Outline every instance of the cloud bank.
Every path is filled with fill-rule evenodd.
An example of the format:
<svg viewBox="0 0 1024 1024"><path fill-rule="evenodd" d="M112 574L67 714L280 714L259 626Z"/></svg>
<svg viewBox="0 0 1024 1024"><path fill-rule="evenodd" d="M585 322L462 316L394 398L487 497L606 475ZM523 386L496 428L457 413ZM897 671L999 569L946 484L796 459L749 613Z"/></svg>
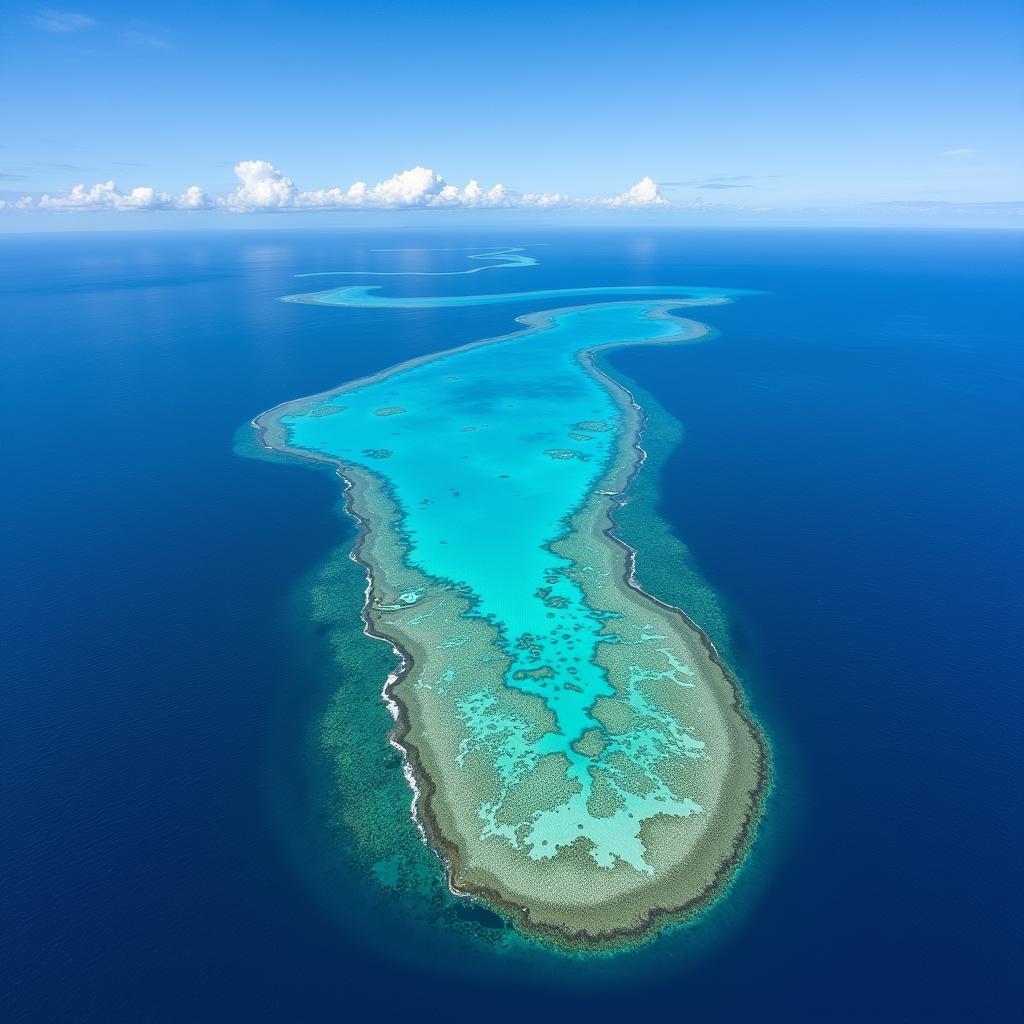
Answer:
<svg viewBox="0 0 1024 1024"><path fill-rule="evenodd" d="M77 184L67 192L56 196L45 194L38 199L37 208L43 210L105 209L110 210L154 210L167 209L190 210L208 208L211 204L200 186L192 186L176 197L147 186L136 187L126 194L120 191L113 180L87 187L83 184ZM32 207L31 197L26 196L19 200L22 209Z"/></svg>
<svg viewBox="0 0 1024 1024"><path fill-rule="evenodd" d="M263 210L304 209L332 210L337 209L485 208L490 209L519 207L547 209L563 206L655 207L666 205L653 178L645 177L621 195L588 199L573 198L561 193L519 193L499 183L486 189L473 178L463 187L448 183L435 170L419 165L372 185L360 180L346 187L333 187L301 192L292 181L269 162L256 160L239 162L234 168L240 184L232 193L216 201L219 206L239 213Z"/></svg>
<svg viewBox="0 0 1024 1024"><path fill-rule="evenodd" d="M226 195L212 196L196 184L177 195L140 185L124 193L113 180L88 186L82 182L57 195L27 196L12 202L0 203L0 207L57 211L82 210L203 210L218 209L240 214L276 211L345 210L402 210L432 208L490 209L521 208L541 210L561 208L605 208L654 209L668 205L655 181L647 175L624 192L616 195L580 198L558 193L520 193L499 183L487 188L472 179L464 186L452 185L433 169L418 165L372 185L360 180L351 184L304 191L274 165L264 160L239 161L233 168L239 184Z"/></svg>

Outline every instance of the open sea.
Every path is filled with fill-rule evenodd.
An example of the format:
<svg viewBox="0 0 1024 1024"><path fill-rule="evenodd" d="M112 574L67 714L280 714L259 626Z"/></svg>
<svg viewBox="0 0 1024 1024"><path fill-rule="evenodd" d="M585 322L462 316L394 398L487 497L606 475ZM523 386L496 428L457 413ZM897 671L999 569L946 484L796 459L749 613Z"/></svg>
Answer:
<svg viewBox="0 0 1024 1024"><path fill-rule="evenodd" d="M1024 477L1024 232L525 230L262 231L0 236L0 392L2 403L0 779L0 1020L195 1021L397 1018L769 1020L1009 1020L1024 1014L1021 741ZM363 579L345 555L355 536L330 473L248 457L246 423L265 409L418 356L515 330L514 317L546 305L333 309L275 301L283 295L346 284L375 284L407 296L659 285L758 290L730 304L691 311L715 336L692 345L615 350L604 359L652 405L652 441L682 434L681 444L656 450L638 483L656 529L629 534L655 574L693 599L692 615L726 649L771 740L776 776L758 842L732 890L701 922L627 954L581 961L516 944L499 918L446 897L437 862L423 849L421 889L410 892L367 872L360 833L397 850L417 847L404 780L378 693L391 653L357 631ZM468 253L515 245L538 261L466 275L295 279L322 271L461 272ZM310 616L309 593L328 572L353 599ZM327 658L325 636L352 635L341 662Z"/></svg>

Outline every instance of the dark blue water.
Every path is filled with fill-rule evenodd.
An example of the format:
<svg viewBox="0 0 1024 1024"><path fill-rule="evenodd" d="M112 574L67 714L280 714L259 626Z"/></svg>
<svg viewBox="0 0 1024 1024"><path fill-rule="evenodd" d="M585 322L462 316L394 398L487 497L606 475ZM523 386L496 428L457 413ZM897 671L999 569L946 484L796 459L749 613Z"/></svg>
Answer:
<svg viewBox="0 0 1024 1024"><path fill-rule="evenodd" d="M0 694L0 1015L5 1019L337 1019L357 1012L439 1014L452 1007L491 1015L558 1019L591 1013L792 1020L1005 1018L1021 1012L1020 727L1024 355L1021 348L1022 240L1020 233L759 232L429 236L249 232L229 235L6 238L0 241L2 440L3 687ZM514 311L499 307L417 312L330 310L277 303L299 272L382 265L373 247L477 245L545 241L539 268L387 283L413 291L511 290L659 282L765 289L769 294L698 314L722 334L691 348L623 351L610 358L683 421L687 438L666 466L663 511L729 609L740 666L777 747L781 773L770 862L729 935L693 967L681 959L631 985L625 971L591 1000L576 987L418 967L360 939L364 922L342 919L302 868L305 794L304 735L326 695L297 670L287 594L351 529L336 515L337 488L329 476L237 458L231 447L237 426L267 407L409 357L508 330ZM431 268L460 267L460 254L433 254Z"/></svg>

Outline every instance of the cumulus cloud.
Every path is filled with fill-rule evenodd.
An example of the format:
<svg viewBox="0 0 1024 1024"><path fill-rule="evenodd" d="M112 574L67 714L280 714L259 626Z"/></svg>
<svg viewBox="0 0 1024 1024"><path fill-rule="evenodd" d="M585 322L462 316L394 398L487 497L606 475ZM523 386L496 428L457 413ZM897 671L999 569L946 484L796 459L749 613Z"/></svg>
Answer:
<svg viewBox="0 0 1024 1024"><path fill-rule="evenodd" d="M434 171L421 165L401 172L367 189L365 182L357 182L353 188L357 189L361 204L405 208L432 204L446 187L444 179ZM454 193L449 193L451 202L455 202Z"/></svg>
<svg viewBox="0 0 1024 1024"><path fill-rule="evenodd" d="M471 179L464 188L460 189L456 186L446 185L435 197L431 204L442 206L446 205L493 208L502 207L510 205L513 197L511 192L503 185L499 183L486 190L475 180Z"/></svg>
<svg viewBox="0 0 1024 1024"><path fill-rule="evenodd" d="M547 209L570 205L572 201L569 196L559 193L525 193L519 196L519 205L526 207L534 207L540 209Z"/></svg>
<svg viewBox="0 0 1024 1024"><path fill-rule="evenodd" d="M333 186L305 191L269 161L251 160L238 162L233 168L239 184L226 195L211 197L195 184L177 196L148 186L138 186L124 193L113 180L89 186L79 183L64 193L43 195L36 205L42 210L196 210L216 208L235 213L313 210L399 210L441 208L482 209L522 208L540 210L563 208L656 208L668 206L653 178L645 177L621 194L578 199L561 192L517 192L500 183L486 188L473 178L463 186L450 183L434 170L418 165L371 185L362 179L347 186Z"/></svg>
<svg viewBox="0 0 1024 1024"><path fill-rule="evenodd" d="M80 13L50 9L41 9L30 19L36 27L49 32L64 34L73 33L94 27L98 24L95 19L90 16Z"/></svg>
<svg viewBox="0 0 1024 1024"><path fill-rule="evenodd" d="M240 210L252 210L281 208L293 205L298 191L292 180L282 174L271 163L262 160L240 161L233 169L241 183L232 194L222 201L225 206Z"/></svg>
<svg viewBox="0 0 1024 1024"><path fill-rule="evenodd" d="M176 208L180 209L193 210L202 209L211 205L203 189L197 185L193 185L188 187L175 201Z"/></svg>
<svg viewBox="0 0 1024 1024"><path fill-rule="evenodd" d="M89 186L77 184L68 191L57 195L45 194L38 199L38 208L46 210L75 210L96 209L119 210L200 209L210 205L200 186L192 186L180 195L174 196L147 186L138 186L127 192L121 192L114 180Z"/></svg>
<svg viewBox="0 0 1024 1024"><path fill-rule="evenodd" d="M668 205L666 200L660 194L659 187L650 176L646 176L625 192L616 196L597 200L598 204L616 207L641 208L651 208Z"/></svg>

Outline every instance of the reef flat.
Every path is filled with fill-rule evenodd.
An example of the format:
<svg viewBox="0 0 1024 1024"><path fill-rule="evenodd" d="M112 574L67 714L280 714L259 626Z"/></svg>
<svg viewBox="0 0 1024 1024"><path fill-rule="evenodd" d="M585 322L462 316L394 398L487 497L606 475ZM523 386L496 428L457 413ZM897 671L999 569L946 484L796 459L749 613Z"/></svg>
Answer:
<svg viewBox="0 0 1024 1024"><path fill-rule="evenodd" d="M662 924L695 914L724 889L746 850L760 812L768 771L764 740L728 670L698 625L634 584L632 551L615 537L614 515L642 461L642 413L626 390L596 367L594 353L615 345L689 342L707 334L705 326L673 315L676 307L728 301L728 294L704 289L568 289L564 291L420 299L420 306L601 293L623 299L520 316L524 331L420 359L318 395L282 404L253 421L265 447L333 465L348 483L347 504L362 526L356 556L369 573L364 614L367 632L393 644L401 663L384 687L416 795L414 810L427 839L445 860L452 890L482 898L530 931L560 945L589 948L633 943ZM357 304L367 288L294 298L330 305Z"/></svg>

